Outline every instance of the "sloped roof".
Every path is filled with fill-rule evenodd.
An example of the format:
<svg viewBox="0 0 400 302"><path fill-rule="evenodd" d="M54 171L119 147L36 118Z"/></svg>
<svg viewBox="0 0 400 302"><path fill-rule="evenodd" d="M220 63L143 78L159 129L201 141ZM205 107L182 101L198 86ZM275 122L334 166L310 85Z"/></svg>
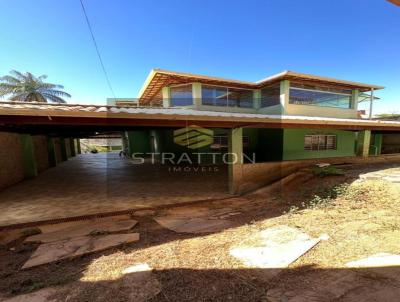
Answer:
<svg viewBox="0 0 400 302"><path fill-rule="evenodd" d="M161 108L129 107L68 104L20 103L10 102L0 102L0 126L12 123L55 124L82 125L83 119L87 124L96 125L111 125L150 126L167 126L180 127L192 123L205 127L257 127L262 128L277 127L288 128L293 127L314 128L318 127L325 128L333 128L357 130L362 129L400 131L400 121L390 121L334 118L297 116L265 115L261 114L203 111L179 108Z"/></svg>

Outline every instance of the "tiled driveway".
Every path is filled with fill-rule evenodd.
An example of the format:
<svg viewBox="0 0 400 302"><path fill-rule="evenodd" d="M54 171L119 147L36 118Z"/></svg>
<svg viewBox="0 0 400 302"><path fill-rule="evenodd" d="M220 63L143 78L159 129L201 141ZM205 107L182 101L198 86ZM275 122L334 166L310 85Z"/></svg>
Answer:
<svg viewBox="0 0 400 302"><path fill-rule="evenodd" d="M110 212L151 207L156 207L162 205L187 202L206 199L213 199L227 197L227 176L224 168L219 166L219 172L170 172L168 167L148 164L136 165L127 159L121 159L117 154L111 153L109 154L84 154L74 157L54 168L47 170L34 179L24 181L0 192L0 226L22 223Z"/></svg>

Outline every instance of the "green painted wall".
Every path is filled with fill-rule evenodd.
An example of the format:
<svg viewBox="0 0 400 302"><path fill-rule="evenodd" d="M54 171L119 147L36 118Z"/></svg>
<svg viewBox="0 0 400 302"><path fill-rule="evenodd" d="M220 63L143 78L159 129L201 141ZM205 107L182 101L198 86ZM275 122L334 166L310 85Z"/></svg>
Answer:
<svg viewBox="0 0 400 302"><path fill-rule="evenodd" d="M177 160L183 153L187 153L191 157L193 161L197 161L197 155L192 153L203 153L218 152L218 151L211 149L210 146L207 146L196 149L190 149L184 146L181 146L175 143L173 139L173 129L162 129L151 131L151 136L153 137L155 149L152 151L158 153L174 153ZM212 162L212 155L201 155L201 162L205 164ZM214 131L214 135L226 135L227 131L223 129L211 129Z"/></svg>
<svg viewBox="0 0 400 302"><path fill-rule="evenodd" d="M141 130L139 131L131 131L127 132L128 147L129 155L133 154L134 153L147 153L151 152L150 139L150 135L149 131L145 130Z"/></svg>
<svg viewBox="0 0 400 302"><path fill-rule="evenodd" d="M51 167L55 167L57 164L57 158L56 151L55 142L54 138L47 137L48 154L49 166Z"/></svg>
<svg viewBox="0 0 400 302"><path fill-rule="evenodd" d="M81 148L80 139L78 139L80 138L76 139L76 144L77 154L81 154Z"/></svg>
<svg viewBox="0 0 400 302"><path fill-rule="evenodd" d="M68 145L65 138L60 138L61 155L61 160L64 161L68 160L68 154L67 149L68 151L68 146L66 145Z"/></svg>
<svg viewBox="0 0 400 302"><path fill-rule="evenodd" d="M252 154L256 153L256 162L262 162L288 160L336 157L355 156L356 139L357 137L356 132L330 129L265 129L243 128L243 136L249 136L249 146L245 147L243 151L248 156L243 158L245 162L249 162L248 158L252 158ZM157 129L149 131L131 131L128 139L131 151L143 153L151 152L158 153L174 153L176 161L184 152L190 155L194 163L198 157L195 153L225 153L229 151L225 150L215 150L208 146L193 150L186 147L175 144L173 138L173 129ZM304 150L304 136L312 134L333 134L337 135L337 150L328 150L314 151ZM202 164L208 164L212 163L213 155L201 155ZM214 135L228 135L228 129L213 128ZM217 156L217 163L222 163L222 156ZM155 159L162 159L159 154ZM379 140L379 135L376 139Z"/></svg>
<svg viewBox="0 0 400 302"><path fill-rule="evenodd" d="M257 134L257 146L255 150L256 154L256 162L280 161L282 160L283 150L283 129L255 129Z"/></svg>
<svg viewBox="0 0 400 302"><path fill-rule="evenodd" d="M334 130L324 129L319 130L317 129L284 129L283 136L283 160L307 159L316 158L336 157L355 156L356 133L351 131ZM304 150L304 136L313 134L333 134L337 135L337 150L328 150L314 151Z"/></svg>
<svg viewBox="0 0 400 302"><path fill-rule="evenodd" d="M76 153L75 142L73 138L69 138L69 142L70 150L71 157L77 156L76 155Z"/></svg>
<svg viewBox="0 0 400 302"><path fill-rule="evenodd" d="M37 169L37 165L34 151L34 147L33 143L32 136L28 134L21 134L20 137L21 142L22 152L24 171L24 177L27 178L32 178L36 177L38 173Z"/></svg>

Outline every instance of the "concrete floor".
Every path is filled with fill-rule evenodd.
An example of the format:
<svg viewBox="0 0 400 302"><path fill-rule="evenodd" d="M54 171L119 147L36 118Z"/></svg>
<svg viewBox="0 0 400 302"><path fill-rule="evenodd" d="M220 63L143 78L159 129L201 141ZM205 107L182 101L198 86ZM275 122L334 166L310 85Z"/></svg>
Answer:
<svg viewBox="0 0 400 302"><path fill-rule="evenodd" d="M165 166L147 164L139 165L133 164L131 160L119 158L118 154L111 153L107 154L81 154L44 172L34 179L21 182L0 192L0 226L95 214L159 206L208 199L214 199L228 197L227 176L226 167L219 167L219 172L172 172Z"/></svg>

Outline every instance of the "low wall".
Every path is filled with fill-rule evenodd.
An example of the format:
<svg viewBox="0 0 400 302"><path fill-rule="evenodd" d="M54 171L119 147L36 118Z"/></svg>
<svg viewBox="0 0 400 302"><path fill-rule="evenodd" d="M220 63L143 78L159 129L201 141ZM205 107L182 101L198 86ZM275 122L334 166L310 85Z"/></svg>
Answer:
<svg viewBox="0 0 400 302"><path fill-rule="evenodd" d="M20 134L8 132L0 132L0 190L24 180L25 177L24 164L23 148ZM47 137L42 135L34 135L32 138L34 158L36 164L37 172L40 173L50 168ZM56 147L56 151L60 162L62 161L60 144Z"/></svg>
<svg viewBox="0 0 400 302"><path fill-rule="evenodd" d="M299 160L276 162L271 162L251 164L233 165L233 176L232 181L235 194L242 194L272 183L301 169L309 167L318 163L343 164L382 163L400 163L400 154L385 154L387 155L372 156L364 158L362 157L344 157L319 159Z"/></svg>
<svg viewBox="0 0 400 302"><path fill-rule="evenodd" d="M20 138L19 134L13 133L4 132L0 132L0 189L4 188L21 181L24 179L24 170L22 158L22 150Z"/></svg>
<svg viewBox="0 0 400 302"><path fill-rule="evenodd" d="M32 137L34 148L35 157L37 166L38 173L40 173L48 169L49 167L49 158L48 151L47 140L46 136L32 136Z"/></svg>

